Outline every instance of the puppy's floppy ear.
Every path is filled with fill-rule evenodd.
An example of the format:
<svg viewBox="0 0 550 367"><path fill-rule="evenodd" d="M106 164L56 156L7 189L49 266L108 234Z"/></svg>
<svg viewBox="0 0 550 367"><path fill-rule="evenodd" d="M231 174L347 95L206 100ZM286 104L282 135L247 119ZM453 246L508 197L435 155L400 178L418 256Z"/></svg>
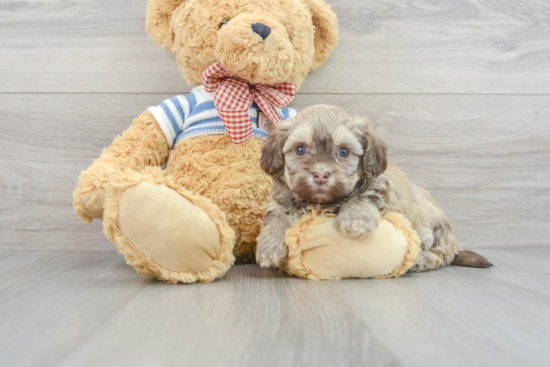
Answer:
<svg viewBox="0 0 550 367"><path fill-rule="evenodd" d="M276 177L283 173L285 164L284 160L283 151L284 142L287 140L284 138L284 134L280 127L277 127L269 133L264 145L260 162L262 170L271 176Z"/></svg>
<svg viewBox="0 0 550 367"><path fill-rule="evenodd" d="M315 27L314 43L315 53L313 64L311 67L310 71L314 70L325 62L329 57L338 42L338 20L336 14L331 10L329 5L322 0L305 0L309 7L312 16L312 20Z"/></svg>
<svg viewBox="0 0 550 367"><path fill-rule="evenodd" d="M358 120L358 125L362 135L362 141L363 149L365 150L363 158L363 166L365 174L368 179L374 178L382 174L386 169L388 164L387 157L387 146L379 137L370 121L367 117L363 117Z"/></svg>
<svg viewBox="0 0 550 367"><path fill-rule="evenodd" d="M146 20L146 28L150 37L153 41L167 50L167 51L172 52L172 50L174 39L172 30L170 26L173 13L176 9L188 0L149 0L147 7Z"/></svg>

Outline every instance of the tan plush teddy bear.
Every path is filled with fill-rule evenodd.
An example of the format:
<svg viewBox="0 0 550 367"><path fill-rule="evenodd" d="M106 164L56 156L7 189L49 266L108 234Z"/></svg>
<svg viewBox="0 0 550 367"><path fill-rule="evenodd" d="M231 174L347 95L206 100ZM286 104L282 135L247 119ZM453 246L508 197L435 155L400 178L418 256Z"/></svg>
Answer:
<svg viewBox="0 0 550 367"><path fill-rule="evenodd" d="M222 276L236 260L253 261L255 240L259 233L271 185L270 178L261 171L259 163L264 136L272 125L295 114L294 110L285 107L310 72L327 60L337 42L337 17L322 0L149 0L146 27L154 41L175 55L183 76L189 85L196 86L187 96L176 96L142 113L124 133L115 139L80 177L74 195L74 210L84 221L91 222L93 218L103 218L104 231L130 264L142 273L154 276L171 283L209 282Z"/></svg>

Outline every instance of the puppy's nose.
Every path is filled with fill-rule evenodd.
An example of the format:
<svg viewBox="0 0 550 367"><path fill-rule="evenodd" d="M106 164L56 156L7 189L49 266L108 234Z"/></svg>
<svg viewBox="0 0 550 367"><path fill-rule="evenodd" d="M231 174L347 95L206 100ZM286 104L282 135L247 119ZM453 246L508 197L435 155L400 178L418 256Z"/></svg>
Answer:
<svg viewBox="0 0 550 367"><path fill-rule="evenodd" d="M262 37L263 40L265 40L269 35L271 31L271 28L263 24L259 23L255 23L250 26L252 26L252 30L257 34Z"/></svg>
<svg viewBox="0 0 550 367"><path fill-rule="evenodd" d="M319 184L322 184L327 183L330 176L330 173L325 171L324 172L318 171L314 171L316 172L313 172L314 181Z"/></svg>

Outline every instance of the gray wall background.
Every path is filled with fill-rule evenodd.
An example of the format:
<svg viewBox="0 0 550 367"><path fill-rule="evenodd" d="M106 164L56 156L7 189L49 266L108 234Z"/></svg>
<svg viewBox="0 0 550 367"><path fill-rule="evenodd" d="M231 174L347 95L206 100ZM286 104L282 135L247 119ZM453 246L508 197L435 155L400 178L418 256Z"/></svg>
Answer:
<svg viewBox="0 0 550 367"><path fill-rule="evenodd" d="M549 246L550 230L550 2L542 0L328 0L339 17L341 40L328 64L309 76L292 105L296 109L319 103L337 104L353 113L370 116L391 148L390 154L414 182L429 190L447 213L464 248ZM72 192L78 176L146 107L159 104L166 98L190 91L180 74L173 56L149 40L144 28L146 0L0 1L0 249L81 250L116 250L103 235L100 221L85 226L72 211Z"/></svg>

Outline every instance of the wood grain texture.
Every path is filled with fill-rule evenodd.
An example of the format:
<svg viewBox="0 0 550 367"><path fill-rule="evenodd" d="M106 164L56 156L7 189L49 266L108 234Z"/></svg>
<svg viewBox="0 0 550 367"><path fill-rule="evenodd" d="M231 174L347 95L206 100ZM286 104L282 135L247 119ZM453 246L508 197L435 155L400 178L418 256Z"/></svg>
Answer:
<svg viewBox="0 0 550 367"><path fill-rule="evenodd" d="M550 269L548 266L549 253L547 247L532 247L530 248L507 249L503 251L499 249L484 249L480 251L483 255L492 260L494 259L495 265L490 272L482 274L492 279L498 279L530 290L550 297Z"/></svg>
<svg viewBox="0 0 550 367"><path fill-rule="evenodd" d="M467 95L300 95L292 105L298 109L317 104L333 104L354 115L370 117L381 136L389 145L391 158L396 161L415 183L430 190L435 189L549 189L547 163L550 159L550 123L550 96L489 96Z"/></svg>
<svg viewBox="0 0 550 367"><path fill-rule="evenodd" d="M400 165L413 182L429 190L448 215L464 247L512 247L549 245L550 231L547 221L550 216L550 171L546 168L550 157L550 96L519 96L355 95L300 95L292 105L298 109L317 103L330 103L338 105L354 114L370 116L389 145L391 158ZM0 101L0 143L2 150L0 157L0 247L9 248L69 250L115 250L102 234L101 223L96 221L91 226L82 223L72 210L72 192L80 172L88 167L94 158L148 106L157 104L170 95L64 95L48 94L36 95L17 94L4 96Z"/></svg>
<svg viewBox="0 0 550 367"><path fill-rule="evenodd" d="M0 366L159 366L403 366L544 366L547 361L547 346L550 341L550 317L547 311L550 300L550 272L544 259L550 255L548 248L488 249L479 251L496 265L491 270L450 267L422 274L408 274L398 279L326 281L315 282L289 277L275 270L263 269L255 265L239 265L232 268L223 279L210 284L168 285L136 275L119 254L107 252L56 252L46 256L29 251L0 251L0 270L17 259L20 266L0 275Z"/></svg>
<svg viewBox="0 0 550 367"><path fill-rule="evenodd" d="M109 252L50 252L48 255L12 270L0 273L0 343L0 366L55 366L71 350L85 342L87 338L141 291L151 280L136 274L134 270L125 264L121 255ZM14 258L18 258L19 263L34 256L33 252L25 251L2 252L0 256L0 268L11 264Z"/></svg>
<svg viewBox="0 0 550 367"><path fill-rule="evenodd" d="M329 0L340 21L341 42L326 65L309 77L301 89L302 93L446 93L545 94L550 93L550 36L550 4L545 0ZM7 0L0 3L0 92L64 92L171 93L181 93L190 90L181 77L173 56L150 41L144 29L146 0L92 0L64 1L60 0L20 1Z"/></svg>
<svg viewBox="0 0 550 367"><path fill-rule="evenodd" d="M360 280L338 284L329 283L327 287L346 300L370 328L373 334L390 345L399 347L391 350L399 354L404 365L479 366L544 366L549 361L545 351L550 335L550 317L547 313L539 311L548 307L550 301L547 281L543 291L535 290L532 284L548 280L549 273L546 266L538 267L532 261L531 249L513 252L513 258L504 250L479 251L495 263L495 267L487 271L452 266L418 276L409 275L394 282L369 284L368 292ZM547 259L549 249L545 248L542 252Z"/></svg>

